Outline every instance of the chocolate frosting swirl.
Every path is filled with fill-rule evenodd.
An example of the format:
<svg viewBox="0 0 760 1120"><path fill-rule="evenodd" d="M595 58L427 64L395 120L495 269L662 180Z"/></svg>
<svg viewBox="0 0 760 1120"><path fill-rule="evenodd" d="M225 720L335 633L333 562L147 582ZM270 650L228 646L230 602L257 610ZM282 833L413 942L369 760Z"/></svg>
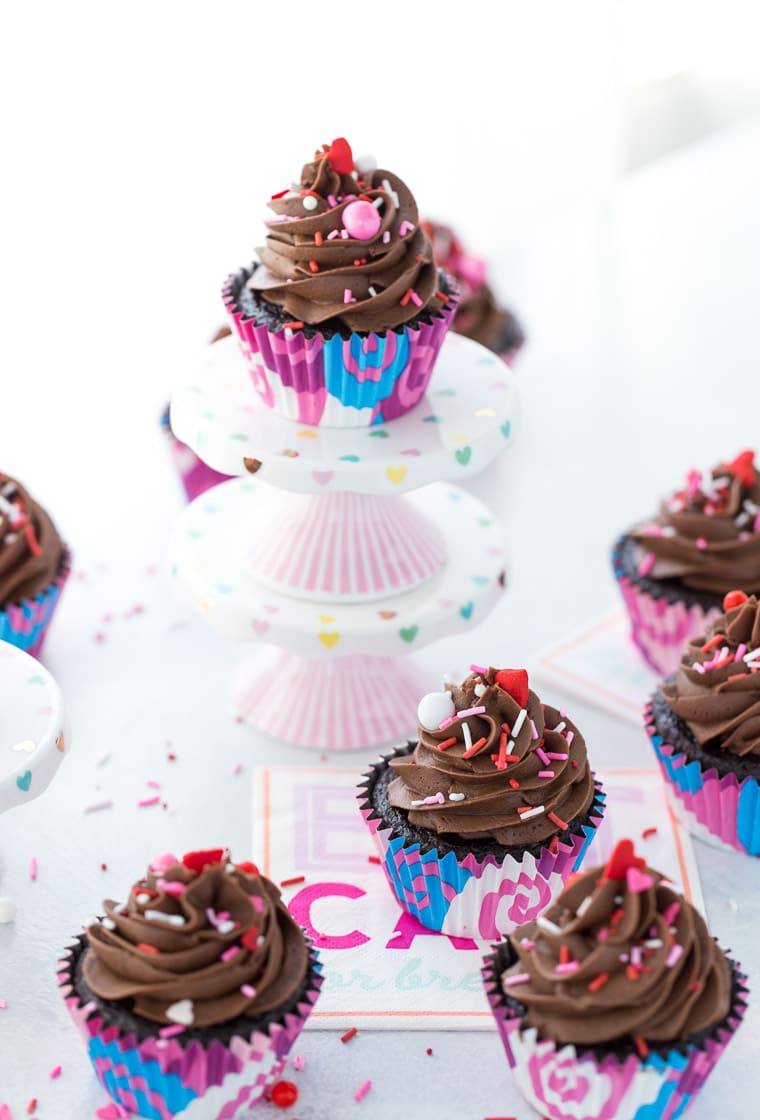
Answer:
<svg viewBox="0 0 760 1120"><path fill-rule="evenodd" d="M19 602L23 599L34 598L52 584L58 575L63 551L62 541L50 517L30 496L24 487L14 479L0 473L0 605Z"/></svg>
<svg viewBox="0 0 760 1120"><path fill-rule="evenodd" d="M696 471L689 471L685 486L672 497L663 502L655 523L636 528L631 534L642 548L638 558L640 574L657 579L679 579L686 587L723 594L732 587L740 587L747 592L760 591L760 485L754 465L754 453L746 450L731 462L717 466L706 480Z"/></svg>
<svg viewBox="0 0 760 1120"><path fill-rule="evenodd" d="M323 149L302 170L300 188L274 197L269 204L277 218L268 222L266 245L257 251L261 261L248 282L248 287L265 299L284 308L296 322L315 326L329 320L352 331L366 333L398 327L416 317L422 310L440 308L438 275L430 242L420 226L416 203L405 182L389 171L375 169L364 174L339 173L333 166L335 142L329 150ZM377 215L366 228L367 236L354 236L358 228L351 220L358 203L375 209ZM352 161L348 146L340 159Z"/></svg>
<svg viewBox="0 0 760 1120"><path fill-rule="evenodd" d="M740 756L752 755L760 758L760 611L757 597L753 596L711 623L704 634L690 642L674 679L662 685L661 689L669 708L685 722L699 745L720 748Z"/></svg>
<svg viewBox="0 0 760 1120"><path fill-rule="evenodd" d="M197 1027L223 1023L241 1016L258 1017L286 1002L299 988L308 968L308 947L303 934L281 902L279 890L251 864L234 865L220 852L192 853L181 860L161 857L133 888L125 906L109 900L104 903L106 918L89 926L87 933L89 946L83 965L84 979L92 991L103 1000L131 1000L134 1013L162 1025L179 1022ZM212 860L197 870L204 857Z"/></svg>
<svg viewBox="0 0 760 1120"><path fill-rule="evenodd" d="M525 1007L524 1025L561 1044L592 1045L643 1040L654 1043L675 1043L718 1024L730 1012L731 976L728 960L709 934L703 917L667 884L662 875L634 856L630 841L621 841L606 868L596 868L579 875L538 919L517 928L509 938L519 960L502 974L503 991Z"/></svg>
<svg viewBox="0 0 760 1120"><path fill-rule="evenodd" d="M444 728L428 729L420 724L418 744L411 757L394 759L389 763L396 773L388 788L389 804L406 811L411 824L464 839L491 838L503 846L523 846L546 840L590 809L595 794L594 776L588 764L585 741L575 725L553 707L542 705L535 693L529 690L525 670L489 670L471 675L460 686L446 685L456 712L485 709L477 714L460 717ZM469 752L467 743L482 744L474 755Z"/></svg>

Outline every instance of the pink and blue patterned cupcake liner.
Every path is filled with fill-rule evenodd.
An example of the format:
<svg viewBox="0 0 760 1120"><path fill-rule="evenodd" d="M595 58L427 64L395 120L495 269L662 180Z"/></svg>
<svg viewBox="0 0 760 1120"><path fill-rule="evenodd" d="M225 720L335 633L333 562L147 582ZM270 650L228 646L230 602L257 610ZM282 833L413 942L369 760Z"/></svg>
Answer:
<svg viewBox="0 0 760 1120"><path fill-rule="evenodd" d="M283 1072L290 1051L300 1033L318 995L322 982L321 967L315 950L311 949L309 984L296 1007L262 1030L253 1029L249 1036L234 1035L224 1041L219 1039L183 1041L183 1034L173 1035L171 1028L163 1038L157 1025L156 1035L139 1040L135 1033L105 1023L95 1003L82 1003L73 984L73 967L84 942L81 937L59 964L58 982L67 1008L84 1041L98 1081L116 1104L147 1120L169 1120L178 1115L184 1120L233 1120L242 1108L250 1108L264 1097L273 1080Z"/></svg>
<svg viewBox="0 0 760 1120"><path fill-rule="evenodd" d="M405 326L379 333L324 336L316 327L311 337L299 327L273 329L265 325L256 325L238 306L237 295L252 273L248 269L229 277L223 289L223 299L241 345L256 392L264 404L280 414L304 424L337 427L363 427L392 420L412 409L423 398L442 344L454 316L458 296L454 291L440 307Z"/></svg>
<svg viewBox="0 0 760 1120"><path fill-rule="evenodd" d="M645 725L677 815L690 832L702 839L755 856L760 855L760 783L750 775L742 779L731 773L720 776L716 769L705 769L698 760L691 760L677 748L665 742L654 724L651 701L644 711Z"/></svg>
<svg viewBox="0 0 760 1120"><path fill-rule="evenodd" d="M572 1045L560 1046L551 1040L541 1040L534 1029L524 1028L519 1014L506 1001L500 982L500 975L510 964L510 954L505 943L484 959L483 977L488 998L515 1082L524 1097L539 1114L552 1120L675 1120L685 1112L704 1084L742 1020L746 1009L746 980L731 960L736 991L729 1017L703 1040L671 1049L664 1055L652 1051L645 1060L635 1054L608 1054L604 1056L588 1050L580 1052Z"/></svg>
<svg viewBox="0 0 760 1120"><path fill-rule="evenodd" d="M71 564L71 555L65 545L60 559L58 575L52 584L34 598L23 599L17 604L8 603L0 612L0 639L36 657L40 654L45 637L60 599L63 588L70 574Z"/></svg>
<svg viewBox="0 0 760 1120"><path fill-rule="evenodd" d="M612 557L615 574L630 619L632 640L649 666L662 676L667 676L678 668L685 647L692 638L704 632L707 625L722 613L718 607L705 611L699 604L688 605L682 599L672 602L664 595L656 597L633 580L621 568L616 559L617 545Z"/></svg>
<svg viewBox="0 0 760 1120"><path fill-rule="evenodd" d="M228 480L229 476L216 471L205 463L186 445L177 439L170 426L170 411L168 405L161 417L161 427L169 441L172 460L178 472L187 498L191 501L217 484Z"/></svg>
<svg viewBox="0 0 760 1120"><path fill-rule="evenodd" d="M435 848L424 851L380 817L364 784L360 789L360 811L374 838L384 872L393 893L402 907L428 928L448 935L492 940L539 915L562 890L567 880L579 867L603 817L605 796L598 782L595 797L587 819L567 841L559 840L555 846L543 848L538 858L526 849L520 858L510 855L498 859L494 855L479 860L473 853L460 860L451 849L443 855ZM372 772L366 781L372 785Z"/></svg>

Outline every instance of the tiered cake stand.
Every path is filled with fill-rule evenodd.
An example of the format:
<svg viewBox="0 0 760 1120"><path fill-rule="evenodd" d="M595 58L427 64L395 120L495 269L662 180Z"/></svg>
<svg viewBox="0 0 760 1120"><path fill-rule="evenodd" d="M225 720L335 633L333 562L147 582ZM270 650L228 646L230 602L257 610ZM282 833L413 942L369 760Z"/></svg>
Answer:
<svg viewBox="0 0 760 1120"><path fill-rule="evenodd" d="M279 740L320 749L377 746L396 741L412 730L419 695L434 686L408 654L431 642L479 623L495 603L505 585L505 548L501 527L488 507L448 480L466 479L490 463L512 439L517 405L515 381L507 367L487 350L458 335L447 336L427 394L412 412L383 426L339 429L307 426L279 417L259 401L235 340L226 338L207 351L202 368L172 398L171 421L173 432L215 470L235 477L197 498L178 519L170 545L171 571L179 594L225 636L266 644L262 651L241 666L237 701L240 716L260 732Z"/></svg>

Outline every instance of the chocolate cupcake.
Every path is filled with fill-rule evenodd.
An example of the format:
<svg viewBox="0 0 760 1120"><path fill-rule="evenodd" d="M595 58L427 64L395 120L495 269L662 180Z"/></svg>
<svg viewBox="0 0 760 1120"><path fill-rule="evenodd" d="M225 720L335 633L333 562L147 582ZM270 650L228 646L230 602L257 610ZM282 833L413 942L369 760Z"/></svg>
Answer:
<svg viewBox="0 0 760 1120"><path fill-rule="evenodd" d="M752 451L744 451L732 461L718 465L707 477L691 469L682 488L663 502L655 521L638 526L619 538L613 549L613 567L631 620L632 638L647 662L659 673L666 674L676 670L685 644L721 612L723 596L734 587L749 592L760 592L760 487Z"/></svg>
<svg viewBox="0 0 760 1120"><path fill-rule="evenodd" d="M740 969L713 941L699 912L671 888L664 876L636 856L630 840L620 841L606 866L581 872L539 918L520 926L485 960L484 977L488 995L517 1086L530 1104L550 1120L658 1120L681 1115L706 1080L740 1022L746 1009L746 987Z"/></svg>
<svg viewBox="0 0 760 1120"><path fill-rule="evenodd" d="M419 736L379 761L361 783L360 810L377 843L386 877L400 904L426 926L449 934L492 938L542 910L561 889L566 878L578 868L603 815L604 795L589 765L584 737L568 717L540 700L529 688L527 671L475 667L461 686L446 685L446 691L424 695L418 708Z"/></svg>
<svg viewBox="0 0 760 1120"><path fill-rule="evenodd" d="M525 334L515 315L499 303L487 281L487 267L485 261L466 252L453 230L445 225L426 220L422 224L432 243L437 266L457 280L461 292L452 330L476 341L498 355L508 364L512 363L525 341Z"/></svg>
<svg viewBox="0 0 760 1120"><path fill-rule="evenodd" d="M0 639L37 656L40 651L48 628L70 570L70 555L49 515L29 494L19 482L0 472Z"/></svg>
<svg viewBox="0 0 760 1120"><path fill-rule="evenodd" d="M228 278L222 295L249 366L254 387L265 405L302 423L339 427L364 426L394 419L411 409L422 398L456 306L456 284L436 269L430 242L420 226L415 200L405 183L390 171L356 169L349 143L340 138L316 153L303 168L299 185L276 193L269 204L276 217L268 222L266 244L258 250L259 261Z"/></svg>
<svg viewBox="0 0 760 1120"><path fill-rule="evenodd" d="M154 859L145 877L132 886L127 903L104 902L105 917L91 924L68 950L60 966L59 983L69 1011L84 1040L99 1081L118 1105L145 1117L181 1115L189 1120L231 1115L260 1099L271 1081L284 1068L286 1057L310 1012L321 983L319 960L281 901L278 889L250 863L232 864L227 853L220 849L188 853L180 859L168 853Z"/></svg>
<svg viewBox="0 0 760 1120"><path fill-rule="evenodd" d="M760 855L760 606L756 597L734 590L724 600L725 613L712 620L703 633L688 643L676 673L669 676L655 692L645 711L645 724L678 815L695 835L754 855Z"/></svg>

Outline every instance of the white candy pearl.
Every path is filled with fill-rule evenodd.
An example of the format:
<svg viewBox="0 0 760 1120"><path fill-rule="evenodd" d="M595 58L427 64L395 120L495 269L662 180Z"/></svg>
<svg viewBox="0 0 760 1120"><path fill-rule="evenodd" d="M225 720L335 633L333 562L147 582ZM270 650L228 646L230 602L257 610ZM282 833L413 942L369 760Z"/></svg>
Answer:
<svg viewBox="0 0 760 1120"><path fill-rule="evenodd" d="M453 715L456 709L452 696L449 692L432 692L423 696L418 704L417 716L419 724L425 729L433 731L438 729L440 724Z"/></svg>
<svg viewBox="0 0 760 1120"><path fill-rule="evenodd" d="M11 899L7 897L0 897L0 924L10 923L15 919L16 913L16 903Z"/></svg>
<svg viewBox="0 0 760 1120"><path fill-rule="evenodd" d="M303 198L302 202L304 209L309 211L317 209L318 202L317 198L312 195L307 195Z"/></svg>

